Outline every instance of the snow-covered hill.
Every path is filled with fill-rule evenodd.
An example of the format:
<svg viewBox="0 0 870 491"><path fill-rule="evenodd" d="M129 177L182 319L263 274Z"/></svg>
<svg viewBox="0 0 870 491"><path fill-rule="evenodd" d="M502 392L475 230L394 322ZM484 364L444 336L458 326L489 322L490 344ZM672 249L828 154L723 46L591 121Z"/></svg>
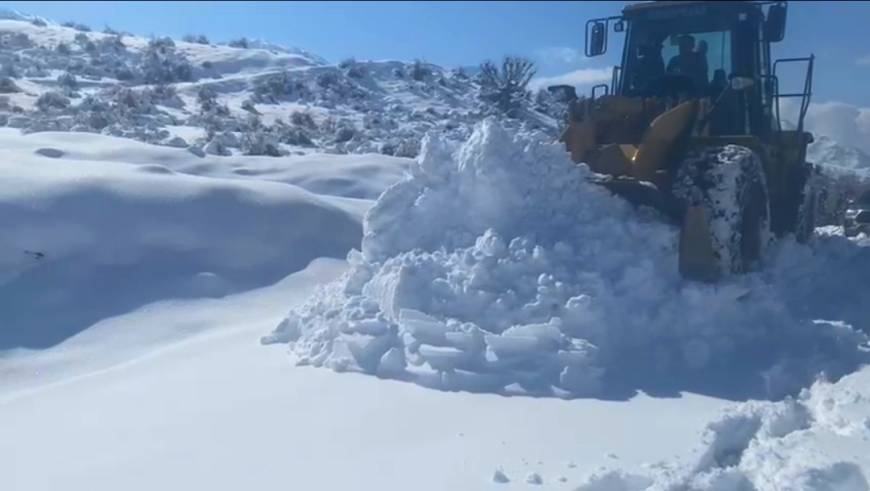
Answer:
<svg viewBox="0 0 870 491"><path fill-rule="evenodd" d="M371 152L414 157L424 132L437 129L460 141L467 136L467 127L492 109L477 102L478 83L461 70L449 71L434 65L416 62L346 60L335 66L304 50L277 47L262 41L237 41L232 46L211 44L205 38L192 37L189 42L163 38L149 39L116 33L84 31L84 26L65 26L10 13L0 21L0 93L0 123L28 132L49 131L91 132L132 138L150 143L187 148L194 153L268 155L309 152L318 149L341 153ZM557 123L547 115L528 109L520 113L518 124L554 131Z"/></svg>
<svg viewBox="0 0 870 491"><path fill-rule="evenodd" d="M837 167L850 170L862 172L870 171L870 156L857 148L842 145L830 137L820 134L808 148L807 157L809 161L823 165L833 167Z"/></svg>

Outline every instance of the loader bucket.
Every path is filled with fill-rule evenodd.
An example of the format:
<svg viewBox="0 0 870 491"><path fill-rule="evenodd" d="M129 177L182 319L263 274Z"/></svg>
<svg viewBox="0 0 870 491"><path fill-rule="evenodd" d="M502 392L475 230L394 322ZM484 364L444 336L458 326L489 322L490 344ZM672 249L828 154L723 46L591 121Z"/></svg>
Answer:
<svg viewBox="0 0 870 491"><path fill-rule="evenodd" d="M713 247L712 234L704 208L700 206L691 206L686 211L683 221L679 244L679 268L681 275L685 278L699 281L714 282L720 277L719 262Z"/></svg>

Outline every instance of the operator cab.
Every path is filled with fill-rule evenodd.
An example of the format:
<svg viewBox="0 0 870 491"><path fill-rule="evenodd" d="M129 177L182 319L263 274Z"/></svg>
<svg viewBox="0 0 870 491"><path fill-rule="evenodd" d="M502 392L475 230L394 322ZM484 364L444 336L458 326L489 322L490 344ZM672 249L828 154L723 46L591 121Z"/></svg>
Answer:
<svg viewBox="0 0 870 491"><path fill-rule="evenodd" d="M606 92L620 96L677 100L692 98L707 98L713 107L710 117L709 130L711 135L756 135L764 139L780 127L777 98L801 95L808 104L809 86L801 94L778 94L778 85L770 55L770 44L784 38L786 6L784 2L745 1L733 2L689 1L660 1L634 4L625 7L621 16L589 20L586 31L586 56L595 56L607 50L607 32L612 24L614 31L626 33L621 66L615 67L612 83ZM808 61L807 81L811 78L812 57L780 61ZM801 129L806 108L802 105L799 124ZM742 90L735 90L735 79L742 84Z"/></svg>
<svg viewBox="0 0 870 491"><path fill-rule="evenodd" d="M708 4L703 5L665 6L654 4L652 9L644 4L627 7L623 13L628 25L623 61L624 72L616 93L628 96L663 96L683 92L692 97L716 96L726 87L729 77L738 76L751 77L760 71L761 56L757 52L759 26L763 20L763 14L756 8L736 7L731 4Z"/></svg>

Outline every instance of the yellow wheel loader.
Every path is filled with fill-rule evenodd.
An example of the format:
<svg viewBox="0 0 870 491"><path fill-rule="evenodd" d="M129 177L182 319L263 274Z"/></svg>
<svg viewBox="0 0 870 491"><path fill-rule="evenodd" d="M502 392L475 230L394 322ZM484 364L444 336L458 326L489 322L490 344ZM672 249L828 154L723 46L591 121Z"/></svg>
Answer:
<svg viewBox="0 0 870 491"><path fill-rule="evenodd" d="M597 182L635 204L656 207L680 227L679 268L685 278L713 282L726 275L751 271L760 264L764 247L772 238L794 233L799 241L807 241L813 232L814 167L805 162L806 148L813 136L802 129L812 90L813 56L772 61L770 46L784 38L787 4L783 2L743 1L658 1L628 5L619 16L589 20L586 26L586 56L605 54L610 30L625 36L621 65L614 67L611 84L594 86L590 97L578 98L569 86L550 87L550 91L566 90L569 103L567 126L561 138L574 161L586 163L595 173ZM781 94L777 69L789 63L806 70L801 90ZM785 97L798 99L796 127L784 130L780 116L780 103Z"/></svg>

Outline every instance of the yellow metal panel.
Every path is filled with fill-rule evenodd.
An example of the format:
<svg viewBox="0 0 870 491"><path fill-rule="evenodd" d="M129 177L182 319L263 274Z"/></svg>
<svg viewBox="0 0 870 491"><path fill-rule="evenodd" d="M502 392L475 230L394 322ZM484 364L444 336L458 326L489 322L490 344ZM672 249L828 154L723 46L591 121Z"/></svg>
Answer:
<svg viewBox="0 0 870 491"><path fill-rule="evenodd" d="M680 104L656 117L652 122L643 137L633 161L633 176L642 180L653 181L656 172L662 168L665 160L677 139L697 114L698 104L696 100L692 100Z"/></svg>

